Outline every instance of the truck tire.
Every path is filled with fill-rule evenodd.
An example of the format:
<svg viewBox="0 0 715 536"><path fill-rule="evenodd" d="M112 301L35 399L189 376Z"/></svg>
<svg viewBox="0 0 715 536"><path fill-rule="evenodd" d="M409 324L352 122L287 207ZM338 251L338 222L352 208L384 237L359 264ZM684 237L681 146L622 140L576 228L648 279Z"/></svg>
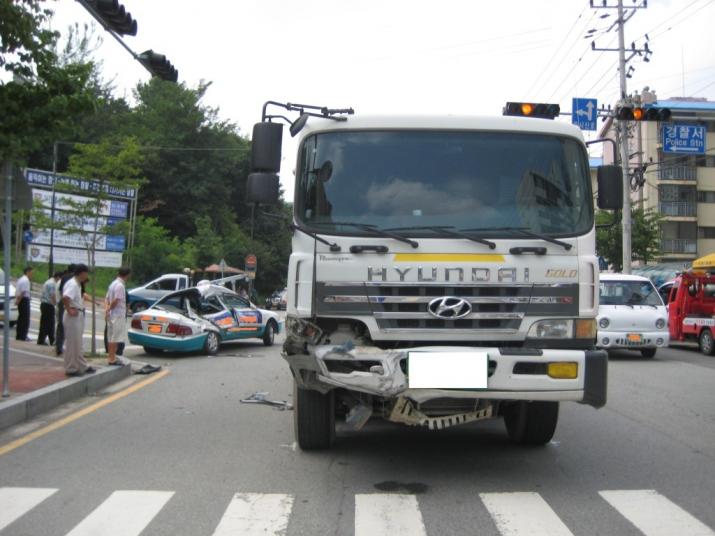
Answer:
<svg viewBox="0 0 715 536"><path fill-rule="evenodd" d="M296 441L302 450L312 450L327 449L333 444L335 436L335 413L334 392L323 394L317 391L300 388L294 381L294 428Z"/></svg>
<svg viewBox="0 0 715 536"><path fill-rule="evenodd" d="M269 320L267 324L262 338L264 345L268 347L273 346L274 342L275 334L275 324L273 320Z"/></svg>
<svg viewBox="0 0 715 536"><path fill-rule="evenodd" d="M553 436L557 425L559 406L559 402L536 401L530 402L520 401L512 404L506 411L504 417L508 434L511 440L519 444L532 445L542 445L549 442Z"/></svg>
<svg viewBox="0 0 715 536"><path fill-rule="evenodd" d="M647 358L654 358L656 354L657 350L658 349L652 348L648 348L640 350L642 357Z"/></svg>
<svg viewBox="0 0 715 536"><path fill-rule="evenodd" d="M701 332L699 339L699 344L701 352L705 355L715 355L715 345L712 332L709 328L704 328Z"/></svg>

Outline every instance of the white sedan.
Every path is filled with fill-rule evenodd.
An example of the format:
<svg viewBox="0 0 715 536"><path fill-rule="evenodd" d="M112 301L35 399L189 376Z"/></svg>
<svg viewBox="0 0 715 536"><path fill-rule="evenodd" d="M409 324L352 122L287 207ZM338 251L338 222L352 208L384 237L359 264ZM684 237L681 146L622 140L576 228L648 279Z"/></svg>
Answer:
<svg viewBox="0 0 715 536"><path fill-rule="evenodd" d="M653 358L660 347L667 347L669 343L668 314L659 293L650 280L645 277L621 274L600 274L600 301L598 321L597 347L605 349L621 349L638 350L644 357Z"/></svg>

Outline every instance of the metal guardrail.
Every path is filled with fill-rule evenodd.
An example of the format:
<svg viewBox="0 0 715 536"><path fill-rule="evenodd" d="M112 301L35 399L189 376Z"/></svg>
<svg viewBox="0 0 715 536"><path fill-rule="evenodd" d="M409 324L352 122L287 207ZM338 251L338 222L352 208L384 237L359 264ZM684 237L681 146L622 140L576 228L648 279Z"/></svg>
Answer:
<svg viewBox="0 0 715 536"><path fill-rule="evenodd" d="M693 254L697 253L697 239L661 239L661 249L663 253Z"/></svg>
<svg viewBox="0 0 715 536"><path fill-rule="evenodd" d="M693 217L697 216L697 204L694 202L659 202L659 211L663 216L680 217Z"/></svg>

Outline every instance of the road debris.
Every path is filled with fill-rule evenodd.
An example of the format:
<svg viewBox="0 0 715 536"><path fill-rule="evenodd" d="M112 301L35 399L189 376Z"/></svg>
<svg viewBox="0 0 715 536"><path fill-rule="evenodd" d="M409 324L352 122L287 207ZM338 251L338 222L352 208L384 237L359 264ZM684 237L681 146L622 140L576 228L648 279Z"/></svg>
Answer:
<svg viewBox="0 0 715 536"><path fill-rule="evenodd" d="M286 401L269 400L267 397L269 394L269 392L257 392L244 399L240 400L241 403L252 404L259 404L268 405L281 410L293 410L293 405Z"/></svg>

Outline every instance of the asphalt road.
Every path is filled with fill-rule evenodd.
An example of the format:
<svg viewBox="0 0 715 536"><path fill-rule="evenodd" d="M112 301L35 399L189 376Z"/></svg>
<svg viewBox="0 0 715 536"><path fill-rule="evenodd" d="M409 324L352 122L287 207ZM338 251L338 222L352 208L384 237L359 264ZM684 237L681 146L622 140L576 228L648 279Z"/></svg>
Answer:
<svg viewBox="0 0 715 536"><path fill-rule="evenodd" d="M501 421L478 423L437 433L372 421L360 432L342 432L333 451L303 454L293 443L292 412L238 402L255 391L270 391L270 399L291 400L291 377L277 347L266 348L259 342L238 342L224 348L219 357L181 357L145 358L137 348L130 351L143 360L167 365L170 374L128 394L123 389L141 380L140 376L104 395L105 406L90 412L97 399L79 401L40 420L0 434L0 528L0 535L224 535L233 534L378 535L607 535L690 536L715 535L715 360L688 349L662 350L653 361L628 352L612 356L608 406L601 410L564 403L555 439L544 448L522 448L508 442ZM6 453L1 447L39 429L48 422L68 417L72 421Z"/></svg>

